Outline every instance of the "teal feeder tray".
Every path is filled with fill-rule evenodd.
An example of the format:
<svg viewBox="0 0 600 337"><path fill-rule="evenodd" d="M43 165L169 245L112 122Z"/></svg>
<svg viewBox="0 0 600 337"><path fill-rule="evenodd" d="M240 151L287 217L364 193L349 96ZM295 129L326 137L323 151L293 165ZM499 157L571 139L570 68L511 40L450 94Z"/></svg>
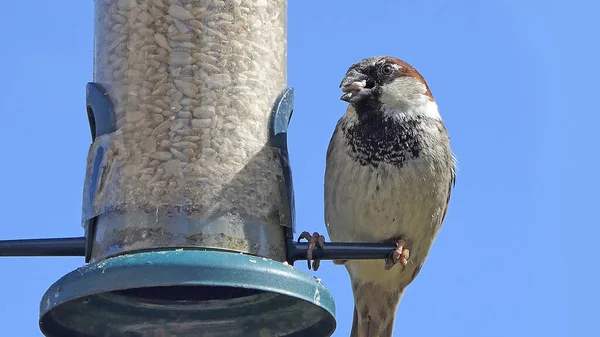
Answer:
<svg viewBox="0 0 600 337"><path fill-rule="evenodd" d="M264 258L228 252L196 250L177 250L135 253L110 258L104 261L84 266L66 275L49 288L42 298L40 309L40 328L46 336L133 336L137 337L162 336L216 336L223 337L228 336L330 336L335 329L335 306L332 296L318 280L286 264Z"/></svg>

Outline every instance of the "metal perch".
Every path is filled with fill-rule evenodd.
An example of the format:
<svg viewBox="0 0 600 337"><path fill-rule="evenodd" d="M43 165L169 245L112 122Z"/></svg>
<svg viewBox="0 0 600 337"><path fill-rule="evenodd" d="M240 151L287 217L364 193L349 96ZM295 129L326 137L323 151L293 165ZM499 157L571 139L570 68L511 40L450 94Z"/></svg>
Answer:
<svg viewBox="0 0 600 337"><path fill-rule="evenodd" d="M81 256L85 256L85 245L86 241L85 237L72 237L67 238L28 239L12 240L6 240L0 241L0 256ZM316 247L313 252L313 257L322 260L383 259L388 257L397 246L393 243L356 243L326 242L325 247ZM290 263L300 260L307 260L307 255L308 243L300 243L290 242L288 246L287 258Z"/></svg>

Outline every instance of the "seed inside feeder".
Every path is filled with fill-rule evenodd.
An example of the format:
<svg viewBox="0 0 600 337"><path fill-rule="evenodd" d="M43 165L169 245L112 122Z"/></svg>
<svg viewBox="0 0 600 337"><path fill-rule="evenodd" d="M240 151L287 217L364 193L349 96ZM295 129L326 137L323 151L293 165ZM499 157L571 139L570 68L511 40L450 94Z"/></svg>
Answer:
<svg viewBox="0 0 600 337"><path fill-rule="evenodd" d="M99 230L98 240L110 238L115 246L142 248L153 245L196 245L193 232L183 224L171 224L169 229L157 221L161 214L186 217L207 222L206 226L194 230L209 231L219 223L229 223L228 233L203 233L200 244L257 253L270 247L253 248L254 244L243 242L250 231L244 224L249 220L281 226L282 197L280 187L282 172L276 150L268 146L268 123L273 104L286 85L286 53L285 0L238 0L234 6L231 1L181 0L95 0L96 25L94 81L105 87L114 104L118 132L108 135L110 145L102 190L97 192L94 201L98 213L114 212L130 216L119 233ZM106 247L95 253L97 258L107 255L110 248ZM232 237L227 240L213 238L221 234ZM131 243L123 241L128 232ZM135 225L135 231L122 229Z"/></svg>

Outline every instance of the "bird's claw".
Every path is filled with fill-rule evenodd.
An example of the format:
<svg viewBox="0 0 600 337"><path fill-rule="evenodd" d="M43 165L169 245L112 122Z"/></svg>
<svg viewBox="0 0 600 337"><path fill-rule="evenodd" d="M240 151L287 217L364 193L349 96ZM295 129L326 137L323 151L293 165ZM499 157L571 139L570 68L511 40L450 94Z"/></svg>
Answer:
<svg viewBox="0 0 600 337"><path fill-rule="evenodd" d="M319 234L318 232L314 232L312 236L307 232L305 231L300 234L298 241L299 243L302 239L306 239L309 244L307 251L307 259L308 269L311 270L311 259L312 261L312 270L317 271L320 265L320 259L313 259L313 251L316 246L322 248L324 247L325 240L324 236Z"/></svg>
<svg viewBox="0 0 600 337"><path fill-rule="evenodd" d="M403 240L397 240L397 247L390 255L386 260L385 269L388 270L392 268L397 262L403 267L403 270L407 266L410 255L410 251L406 246L406 242Z"/></svg>

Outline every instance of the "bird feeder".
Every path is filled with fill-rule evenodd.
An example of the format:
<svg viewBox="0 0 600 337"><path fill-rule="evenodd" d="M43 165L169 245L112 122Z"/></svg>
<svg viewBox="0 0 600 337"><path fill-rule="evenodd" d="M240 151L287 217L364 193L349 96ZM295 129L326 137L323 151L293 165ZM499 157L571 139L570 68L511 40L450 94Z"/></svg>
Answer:
<svg viewBox="0 0 600 337"><path fill-rule="evenodd" d="M330 336L335 329L334 304L330 294L320 282L286 264L294 224L293 195L285 132L293 109L293 91L286 87L286 0L95 0L94 41L94 82L87 85L87 109L93 141L89 150L83 196L82 222L85 229L85 257L88 264L64 276L48 289L40 304L40 327L45 336Z"/></svg>
<svg viewBox="0 0 600 337"><path fill-rule="evenodd" d="M318 280L293 268L294 261L308 259L308 243L294 242L294 197L287 148L287 129L293 110L293 89L286 87L286 0L95 0L94 82L87 84L87 111L92 137L84 183L82 217L85 237L12 240L0 240L0 256L85 256L86 265L62 277L45 292L40 304L40 328L46 337L115 336L194 336L223 337L246 336L330 336L335 329L335 306L330 293ZM389 243L329 242L311 252L319 260L387 259L397 246Z"/></svg>

